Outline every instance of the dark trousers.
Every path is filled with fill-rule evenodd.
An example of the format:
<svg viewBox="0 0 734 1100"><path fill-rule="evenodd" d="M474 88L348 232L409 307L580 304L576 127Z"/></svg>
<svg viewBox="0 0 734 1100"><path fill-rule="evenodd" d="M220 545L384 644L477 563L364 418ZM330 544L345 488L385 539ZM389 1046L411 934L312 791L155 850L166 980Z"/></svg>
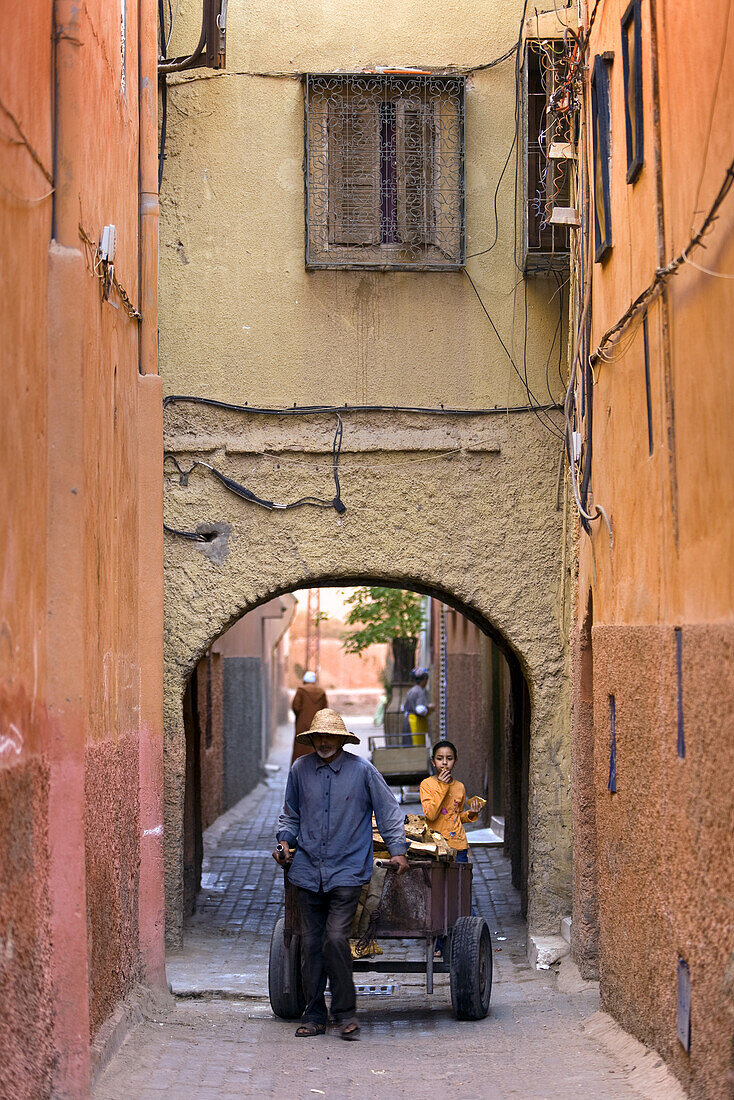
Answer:
<svg viewBox="0 0 734 1100"><path fill-rule="evenodd" d="M330 983L332 1016L341 1024L355 1015L356 1002L349 934L361 891L361 886L341 886L325 892L321 889L317 893L298 887L298 897L301 920L301 942L303 983L307 1003L302 1018L304 1022L327 1023L325 992L327 977Z"/></svg>

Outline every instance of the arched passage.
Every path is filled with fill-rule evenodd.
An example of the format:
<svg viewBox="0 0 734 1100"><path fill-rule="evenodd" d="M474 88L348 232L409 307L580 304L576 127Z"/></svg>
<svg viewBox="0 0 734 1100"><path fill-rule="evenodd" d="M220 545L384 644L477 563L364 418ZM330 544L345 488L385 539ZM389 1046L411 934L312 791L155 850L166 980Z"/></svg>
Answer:
<svg viewBox="0 0 734 1100"><path fill-rule="evenodd" d="M183 916L193 916L201 883L204 831L254 789L272 750L280 752L283 723L291 727L289 702L307 666L316 672L320 690L328 691L328 705L344 712L348 724L357 718L365 748L364 714L373 712L378 700L364 702L374 688L375 664L384 662L386 655L367 652L368 661L343 668L344 652L335 664L332 642L342 652L344 621L336 617L351 589L323 585L305 592L283 593L247 612L209 648L189 677L183 701L186 742L186 785L184 803ZM456 602L451 606L436 598L424 605L424 628L409 667L416 663L430 666L432 700L438 709L431 722L433 740L439 737L439 722L446 723L445 733L458 747L462 770L473 793L487 800L485 824L496 814L502 819L513 882L521 896L522 915L526 916L528 855L527 811L528 805L530 710L528 687L516 656L478 615L469 620ZM312 622L311 594L319 593L321 609L329 587L339 590L326 603L331 612L317 615L327 623L325 666L317 650L309 650L307 622ZM388 705L392 721L383 725L390 737L402 722L400 711L407 676L399 674ZM300 628L292 635L298 604L302 603ZM305 663L292 662L296 649ZM382 731L369 723L369 736ZM414 594L400 586L400 595ZM391 664L392 681L397 671Z"/></svg>
<svg viewBox="0 0 734 1100"><path fill-rule="evenodd" d="M291 531L271 519L261 542L250 531L246 545L222 524L222 536L208 544L171 543L168 569L165 705L166 747L166 854L168 939L173 945L180 940L182 919L182 837L186 755L182 703L187 680L201 656L218 636L243 615L276 596L304 587L373 583L407 588L436 597L466 616L492 637L516 671L518 688L526 689L530 710L527 834L528 862L528 920L532 932L557 932L559 918L570 911L571 851L568 708L565 673L565 651L554 603L562 577L553 576L554 584L527 584L534 571L532 556L509 571L506 560L488 575L469 529L462 545L450 556L434 528L419 552L414 542L381 538L379 529L371 530L368 548L363 538L293 541ZM308 561L302 550L309 546ZM258 514L254 526L263 524Z"/></svg>

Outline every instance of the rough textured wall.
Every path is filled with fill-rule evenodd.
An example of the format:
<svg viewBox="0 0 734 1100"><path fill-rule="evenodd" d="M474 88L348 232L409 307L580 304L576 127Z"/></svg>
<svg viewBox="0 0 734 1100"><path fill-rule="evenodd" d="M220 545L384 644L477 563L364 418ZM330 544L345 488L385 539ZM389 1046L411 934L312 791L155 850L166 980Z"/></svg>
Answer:
<svg viewBox="0 0 734 1100"><path fill-rule="evenodd" d="M87 748L85 784L85 818L88 946L90 973L93 979L90 986L90 1030L93 1035L142 975L138 951L138 838L136 830L138 789L138 752L137 737L125 737L115 744L108 741Z"/></svg>
<svg viewBox="0 0 734 1100"><path fill-rule="evenodd" d="M592 544L581 534L577 632L593 591L594 745L588 745L588 697L584 703L585 767L594 761L599 903L599 963L603 997L624 1025L659 1048L694 1097L724 1097L731 1093L732 926L734 866L731 791L734 787L734 753L731 749L731 633L734 616L733 463L734 375L720 366L730 360L734 329L732 282L694 268L693 263L726 275L734 269L734 205L729 195L705 241L648 309L648 343L640 326L627 330L609 362L600 363L595 377L593 497L613 518L613 546L601 524L596 524ZM731 160L731 120L734 103L734 54L721 46L734 34L734 13L724 0L715 0L701 22L695 3L642 5L645 163L634 186L626 182L625 140L612 140L611 174L613 250L608 259L593 268L593 343L619 318L662 266L683 250L718 192ZM611 70L611 132L624 134L624 92L619 24L627 5L619 0L599 8L589 52L617 51ZM675 967L680 954L691 966L693 1036L690 1056L676 1040ZM675 628L681 629L686 757L676 757ZM607 793L609 693L618 693L618 795ZM658 65L659 105L654 104L654 59ZM653 29L659 46L653 58ZM646 351L650 385L646 394Z"/></svg>
<svg viewBox="0 0 734 1100"><path fill-rule="evenodd" d="M237 617L280 591L331 581L356 583L375 578L442 594L488 628L518 656L530 687L532 714L530 818L531 856L531 926L553 932L570 904L570 770L565 652L559 620L567 569L562 552L563 512L556 510L557 448L531 414L434 423L436 419L396 417L390 423L346 417L341 491L348 510L341 517L332 511L302 508L292 512L269 512L246 503L209 481L207 471L197 471L184 486L174 473L167 478L168 523L187 530L217 528L222 534L202 544L167 536L166 813L169 933L174 940L180 928L180 848L184 757L181 699L186 677L209 644ZM183 461L197 450L210 454L240 480L269 490L276 499L291 499L327 480L333 418L314 423L289 418L266 424L254 417L210 411L190 413L182 405L169 408L167 443ZM298 459L308 466L279 465L268 453L287 456L306 439L309 450ZM431 471L416 488L416 459ZM439 458L451 447L464 453Z"/></svg>
<svg viewBox="0 0 734 1100"><path fill-rule="evenodd" d="M258 657L224 657L223 714L224 759L223 766L223 810L232 806L259 782L262 762L262 663Z"/></svg>
<svg viewBox="0 0 734 1100"><path fill-rule="evenodd" d="M685 757L678 756L676 643L672 627L597 626L593 629L596 822L599 854L600 972L604 1004L633 1032L662 1052L693 1097L722 1100L730 1096L734 997L732 978L734 919L734 822L730 779L734 746L720 734L734 727L734 627L690 624L682 632L682 705ZM676 1038L677 966L679 956L689 964L691 985L691 1049L688 1055ZM607 789L610 759L610 695L614 695L616 715L616 794Z"/></svg>
<svg viewBox="0 0 734 1100"><path fill-rule="evenodd" d="M201 792L201 824L204 831L223 811L223 748L224 740L223 717L223 659L220 654L209 651L197 667L200 744Z"/></svg>
<svg viewBox="0 0 734 1100"><path fill-rule="evenodd" d="M0 1094L14 1100L49 1096L53 1054L53 1005L50 984L51 961L46 822L48 791L48 773L42 762L34 759L22 767L7 768L0 773L0 820L12 824L0 833L0 970L3 1024L0 1034Z"/></svg>
<svg viewBox="0 0 734 1100"><path fill-rule="evenodd" d="M554 279L517 280L515 170L502 171L516 134L516 89L514 61L469 74L466 95L467 232L468 270L506 346L499 341L465 273L305 271L302 73L390 66L467 67L489 63L517 40L523 4L516 0L402 4L399 19L389 2L258 2L228 12L228 71L220 74L191 73L170 78L161 231L161 369L167 394L192 394L268 406L359 403L493 408L529 402L521 375L540 401L562 394L555 336L565 306ZM167 523L192 532L202 523L213 541L199 545L171 537L167 551L167 770L168 926L174 942L180 930L180 856L183 743L180 712L183 681L208 643L239 614L277 592L329 579L351 583L372 577L445 593L472 609L517 654L530 683L533 711L531 779L532 925L537 931L557 931L558 917L570 908L569 741L563 640L566 569L563 516L556 503L560 447L557 415L544 429L532 413L472 419L407 416L378 411L357 418L346 414L341 477L346 514L310 509L265 513L233 498L201 467L182 484L169 465ZM186 470L194 458L205 459L271 501L284 502L315 494L330 501L334 417L261 420L174 404L166 412L166 445ZM170 48L181 53L198 32L195 11L182 7Z"/></svg>
<svg viewBox="0 0 734 1100"><path fill-rule="evenodd" d="M0 239L4 242L0 267L0 296L4 304L0 364L3 399L0 408L0 503L3 533L0 541L0 819L3 823L0 845L0 1063L0 1095L33 1098L47 1096L53 1053L53 1007L47 819L50 769L44 754L48 732L43 689L46 665L43 637L46 614L46 548L43 536L47 523L45 477L47 435L45 369L47 354L46 288L51 217L50 184L22 144L10 120L3 114L0 148ZM51 97L51 12L49 4L32 19L4 19L0 45L3 103L12 110L44 165L52 166Z"/></svg>
<svg viewBox="0 0 734 1100"><path fill-rule="evenodd" d="M593 652L591 635L593 612L589 604L587 613L571 638L572 663L571 684L573 825L574 840L573 861L573 913L571 933L572 952L582 974L586 979L597 979L599 942L597 834L596 827L596 791L594 781L594 766L595 754L593 685L594 681Z"/></svg>
<svg viewBox="0 0 734 1100"><path fill-rule="evenodd" d="M0 1092L5 1097L84 1096L90 1085L90 1037L141 975L141 949L162 977L162 929L154 927L155 885L149 882L146 937L140 933L138 879L141 869L139 800L150 809L148 851L161 846L160 764L160 695L153 706L162 663L159 642L138 643L142 631L161 631L160 444L141 437L140 416L160 434L160 387L139 378L139 324L126 313L114 289L106 303L81 231L97 242L106 223L118 227L115 273L134 303L140 304L138 33L146 17L128 0L125 39L118 6L60 1L15 19L9 10L0 37L2 92L0 292L5 313L0 363L4 399L0 419L2 550L0 612L0 792L3 828L0 912ZM139 787L140 726L148 740L148 772ZM143 491L139 480L149 458L156 477Z"/></svg>

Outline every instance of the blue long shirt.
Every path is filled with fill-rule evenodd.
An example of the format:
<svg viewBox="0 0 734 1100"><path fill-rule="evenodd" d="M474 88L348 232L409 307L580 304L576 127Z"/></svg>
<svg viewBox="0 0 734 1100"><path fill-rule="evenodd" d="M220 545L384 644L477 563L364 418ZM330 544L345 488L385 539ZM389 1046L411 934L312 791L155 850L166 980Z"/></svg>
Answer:
<svg viewBox="0 0 734 1100"><path fill-rule="evenodd" d="M382 776L371 763L342 750L333 761L322 761L315 752L297 759L289 771L284 806L279 819L277 839L297 847L288 879L296 885L315 892L322 886L325 892L339 886L362 885L371 878L373 854L372 835L372 812L391 855L405 854L407 850L403 813Z"/></svg>

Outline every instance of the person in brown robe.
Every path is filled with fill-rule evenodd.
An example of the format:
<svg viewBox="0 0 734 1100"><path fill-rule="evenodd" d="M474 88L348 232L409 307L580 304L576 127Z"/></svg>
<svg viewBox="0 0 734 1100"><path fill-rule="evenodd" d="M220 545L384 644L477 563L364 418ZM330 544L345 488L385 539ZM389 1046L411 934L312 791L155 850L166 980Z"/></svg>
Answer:
<svg viewBox="0 0 734 1100"><path fill-rule="evenodd" d="M315 673L308 671L304 673L302 685L298 688L292 701L291 708L295 715L295 735L308 731L315 715L318 711L329 707L326 694L322 687L317 683ZM307 754L313 751L312 746L294 741L291 764L299 757Z"/></svg>

